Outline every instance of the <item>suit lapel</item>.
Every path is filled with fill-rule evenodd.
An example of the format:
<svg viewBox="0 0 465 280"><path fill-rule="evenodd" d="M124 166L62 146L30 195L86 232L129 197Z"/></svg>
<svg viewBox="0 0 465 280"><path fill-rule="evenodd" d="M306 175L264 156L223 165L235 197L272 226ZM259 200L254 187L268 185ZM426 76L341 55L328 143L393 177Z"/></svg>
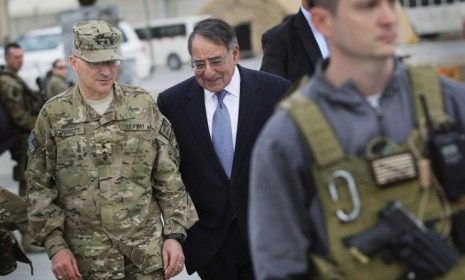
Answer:
<svg viewBox="0 0 465 280"><path fill-rule="evenodd" d="M296 28L299 37L302 42L306 52L309 58L314 66L322 56L322 55L317 42L306 19L301 10L300 9L296 16L296 20L294 22L294 28Z"/></svg>
<svg viewBox="0 0 465 280"><path fill-rule="evenodd" d="M259 83L253 79L251 75L247 75L246 70L239 66L238 67L241 78L238 124L235 148L233 166L231 178L233 179L239 168L247 150L247 146L250 142L250 138L253 134L253 129L256 128L256 123L259 119L260 110L259 101Z"/></svg>
<svg viewBox="0 0 465 280"><path fill-rule="evenodd" d="M203 88L202 88L194 81L190 91L188 91L186 101L187 102L185 108L190 122L192 133L194 137L205 154L207 159L210 160L215 168L220 173L227 179L226 175L217 156L213 146L208 128L208 122L207 122L205 105Z"/></svg>

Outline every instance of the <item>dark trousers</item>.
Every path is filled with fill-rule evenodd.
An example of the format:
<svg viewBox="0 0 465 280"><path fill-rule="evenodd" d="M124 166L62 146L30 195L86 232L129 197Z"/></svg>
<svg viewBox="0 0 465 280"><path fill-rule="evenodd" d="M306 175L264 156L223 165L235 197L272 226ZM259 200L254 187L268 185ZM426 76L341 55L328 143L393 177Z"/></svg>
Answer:
<svg viewBox="0 0 465 280"><path fill-rule="evenodd" d="M251 261L249 252L246 247L246 244L241 235L237 221L234 220L231 224L228 234L219 250L210 261L205 264L202 268L197 271L198 274L202 280L221 280L225 279L234 280L250 280L254 279Z"/></svg>

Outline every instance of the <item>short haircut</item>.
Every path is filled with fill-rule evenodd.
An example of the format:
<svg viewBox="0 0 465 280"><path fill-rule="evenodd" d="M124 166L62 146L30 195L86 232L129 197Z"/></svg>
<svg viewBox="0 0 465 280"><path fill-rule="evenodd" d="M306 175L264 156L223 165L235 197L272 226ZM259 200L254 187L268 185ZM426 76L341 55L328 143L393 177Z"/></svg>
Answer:
<svg viewBox="0 0 465 280"><path fill-rule="evenodd" d="M9 42L11 43L7 43L4 47L4 55L6 56L8 54L9 50L13 48L18 49L22 48L21 47L17 42Z"/></svg>
<svg viewBox="0 0 465 280"><path fill-rule="evenodd" d="M52 64L52 68L56 68L57 64L61 61L65 61L64 60L59 58L60 59L55 59Z"/></svg>
<svg viewBox="0 0 465 280"><path fill-rule="evenodd" d="M195 36L200 36L215 44L225 46L227 49L229 51L238 45L237 37L233 28L229 24L222 20L217 18L208 18L197 23L189 36L188 41L188 50L190 55L192 55L192 42Z"/></svg>

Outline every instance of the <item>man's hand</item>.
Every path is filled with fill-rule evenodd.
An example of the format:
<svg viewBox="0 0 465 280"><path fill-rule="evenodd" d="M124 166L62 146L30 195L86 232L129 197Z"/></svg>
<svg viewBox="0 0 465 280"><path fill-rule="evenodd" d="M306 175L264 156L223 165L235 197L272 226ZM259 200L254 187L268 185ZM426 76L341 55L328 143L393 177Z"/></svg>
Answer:
<svg viewBox="0 0 465 280"><path fill-rule="evenodd" d="M175 276L180 273L183 269L184 263L184 257L183 253L182 248L179 242L173 239L166 239L163 244L162 253L163 262L164 268L165 279L169 279Z"/></svg>
<svg viewBox="0 0 465 280"><path fill-rule="evenodd" d="M76 260L72 252L68 249L62 249L55 254L52 258L52 269L57 279L62 280L77 280L81 278L81 275L78 268Z"/></svg>

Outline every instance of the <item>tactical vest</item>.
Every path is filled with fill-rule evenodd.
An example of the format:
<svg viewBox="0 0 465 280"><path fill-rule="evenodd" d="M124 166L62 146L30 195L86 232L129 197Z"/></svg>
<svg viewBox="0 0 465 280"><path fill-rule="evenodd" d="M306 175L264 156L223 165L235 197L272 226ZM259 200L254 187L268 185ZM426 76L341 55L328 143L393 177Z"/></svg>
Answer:
<svg viewBox="0 0 465 280"><path fill-rule="evenodd" d="M379 178L375 182L371 161L376 160L376 156L369 153L363 156L356 156L346 154L329 124L317 105L311 100L304 97L299 89L280 105L289 111L309 147L314 159L311 172L314 177L318 196L321 203L329 241L329 256L310 255L310 266L318 275L314 279L363 279L390 280L397 279L408 269L405 265L391 258L384 252L379 252L370 258L366 264L362 263L355 252L350 252L349 248L345 247L342 240L347 237L361 232L379 222L378 213L388 202L401 201L413 213L423 221L439 219L435 226L437 232L447 231L449 219L444 218L449 204L442 199L433 185L421 187L418 179L412 179L399 182L392 186L379 188ZM438 78L432 68L414 68L410 69L413 92L425 94L433 117L444 116L442 94ZM424 139L416 128L411 133L406 144L391 146L391 155L410 155L413 162L425 162L425 150ZM465 258L464 255L446 276L437 279L463 279L465 275ZM419 102L415 101L415 110L418 121L423 119L422 112L419 108ZM348 188L354 184L357 188ZM404 170L394 170L399 173ZM425 175L420 173L420 178Z"/></svg>
<svg viewBox="0 0 465 280"><path fill-rule="evenodd" d="M4 152L9 149L13 140L11 136L11 131L10 122L8 117L5 111L3 104L0 103L0 155ZM3 94L2 91L1 79L0 82L0 96ZM3 69L0 69L0 76L4 74Z"/></svg>

